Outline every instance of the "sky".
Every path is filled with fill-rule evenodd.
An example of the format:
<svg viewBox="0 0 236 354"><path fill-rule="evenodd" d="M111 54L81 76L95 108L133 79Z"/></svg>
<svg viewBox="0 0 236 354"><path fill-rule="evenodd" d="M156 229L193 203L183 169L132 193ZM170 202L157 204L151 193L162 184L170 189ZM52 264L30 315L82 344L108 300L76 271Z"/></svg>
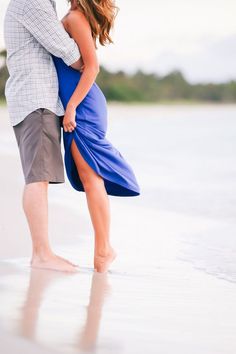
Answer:
<svg viewBox="0 0 236 354"><path fill-rule="evenodd" d="M139 69L149 73L154 72L163 76L173 70L181 70L187 79L192 83L203 82L224 82L229 80L236 79L236 0L117 0L116 4L120 8L112 35L114 43L98 49L98 56L101 64L111 71L122 70L132 73ZM9 0L0 0L0 48L4 48L3 29L3 18ZM59 20L67 12L68 6L66 0L56 0Z"/></svg>

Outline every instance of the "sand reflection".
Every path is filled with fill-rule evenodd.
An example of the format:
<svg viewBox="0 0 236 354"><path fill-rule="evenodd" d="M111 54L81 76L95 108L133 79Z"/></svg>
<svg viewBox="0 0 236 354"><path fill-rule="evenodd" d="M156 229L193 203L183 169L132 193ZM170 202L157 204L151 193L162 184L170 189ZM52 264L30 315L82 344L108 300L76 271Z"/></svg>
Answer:
<svg viewBox="0 0 236 354"><path fill-rule="evenodd" d="M57 272L32 269L30 273L30 277L25 300L21 310L19 321L19 334L24 337L34 342L41 342L37 336L37 332L40 332L42 324L39 320L40 314L40 310L47 298L47 293L50 288L59 281L66 277L71 277L74 279L69 279L69 283L71 280L71 292L76 291L79 286L84 286L80 284L80 275L65 274ZM85 322L82 323L82 330L81 327L81 323L78 323L78 327L77 333L71 333L70 338L73 338L69 344L70 348L77 351L89 352L95 350L98 339L99 329L102 316L102 310L105 299L111 292L111 286L108 281L108 275L94 272L91 278L91 284L89 296L89 301L86 310ZM47 338L43 338L44 345L47 344ZM60 302L58 302L59 305L57 311L60 311ZM60 333L58 333L59 344L60 340ZM62 293L63 291L63 281L62 283ZM63 322L61 329L63 332ZM73 327L72 332L76 331ZM44 328L44 333L48 333L47 332ZM54 321L57 321L56 316ZM75 313L77 312L75 308Z"/></svg>

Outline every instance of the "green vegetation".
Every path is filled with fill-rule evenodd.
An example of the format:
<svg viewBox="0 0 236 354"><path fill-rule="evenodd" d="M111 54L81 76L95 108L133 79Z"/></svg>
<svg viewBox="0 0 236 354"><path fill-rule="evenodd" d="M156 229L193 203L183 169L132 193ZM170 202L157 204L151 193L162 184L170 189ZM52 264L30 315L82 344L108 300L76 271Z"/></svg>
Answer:
<svg viewBox="0 0 236 354"><path fill-rule="evenodd" d="M175 71L163 77L161 77L155 74L146 74L139 70L133 75L128 75L122 71L115 73L111 73L102 67L98 76L97 81L98 85L100 86L108 100L131 102L181 102L199 102L236 102L236 81L220 84L191 84L186 81L181 72Z"/></svg>
<svg viewBox="0 0 236 354"><path fill-rule="evenodd" d="M226 83L218 84L208 83L210 84L191 84L187 82L181 72L175 71L163 77L159 76L156 74L146 74L139 69L134 75L129 75L123 71L119 71L115 73L111 73L102 66L96 81L102 90L108 101L133 102L149 103L168 102L174 103L179 102L210 102L227 103L236 102L236 81L231 81ZM5 61L0 69L0 103L4 98L4 89L8 74ZM2 49L0 56L4 58L6 57L6 51Z"/></svg>
<svg viewBox="0 0 236 354"><path fill-rule="evenodd" d="M6 67L6 61L5 63L6 55L6 50L2 50L1 52L0 50L0 58L3 58L4 60L4 64L0 69L0 104L4 99L4 93L5 83L8 77L8 71Z"/></svg>

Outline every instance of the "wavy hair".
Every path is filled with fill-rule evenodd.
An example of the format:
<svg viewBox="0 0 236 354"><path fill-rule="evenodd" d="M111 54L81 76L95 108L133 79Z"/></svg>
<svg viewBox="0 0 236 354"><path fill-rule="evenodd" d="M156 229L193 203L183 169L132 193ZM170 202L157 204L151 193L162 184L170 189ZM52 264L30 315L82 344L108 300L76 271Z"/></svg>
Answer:
<svg viewBox="0 0 236 354"><path fill-rule="evenodd" d="M110 32L114 25L114 21L119 9L115 4L115 0L75 0L75 3L77 6L85 16L89 22L91 28L92 36L94 40L95 45L97 49L97 45L96 42L98 38L100 44L104 46L104 45L109 44L114 42L110 36ZM68 0L71 2L74 0Z"/></svg>

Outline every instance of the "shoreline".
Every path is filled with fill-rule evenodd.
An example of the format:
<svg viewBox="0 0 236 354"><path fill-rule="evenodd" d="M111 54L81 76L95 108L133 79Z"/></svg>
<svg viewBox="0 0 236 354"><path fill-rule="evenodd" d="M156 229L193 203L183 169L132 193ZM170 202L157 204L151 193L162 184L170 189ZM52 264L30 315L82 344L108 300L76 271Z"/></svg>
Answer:
<svg viewBox="0 0 236 354"><path fill-rule="evenodd" d="M231 106L235 107L236 106L236 102L223 102L203 101L194 101L184 100L174 101L170 100L164 101L151 102L147 101L132 101L128 102L124 101L107 101L108 106L153 106L151 107L165 106L169 107L174 106L191 106L189 107L198 106L227 106ZM0 99L0 107L7 107L6 101Z"/></svg>

